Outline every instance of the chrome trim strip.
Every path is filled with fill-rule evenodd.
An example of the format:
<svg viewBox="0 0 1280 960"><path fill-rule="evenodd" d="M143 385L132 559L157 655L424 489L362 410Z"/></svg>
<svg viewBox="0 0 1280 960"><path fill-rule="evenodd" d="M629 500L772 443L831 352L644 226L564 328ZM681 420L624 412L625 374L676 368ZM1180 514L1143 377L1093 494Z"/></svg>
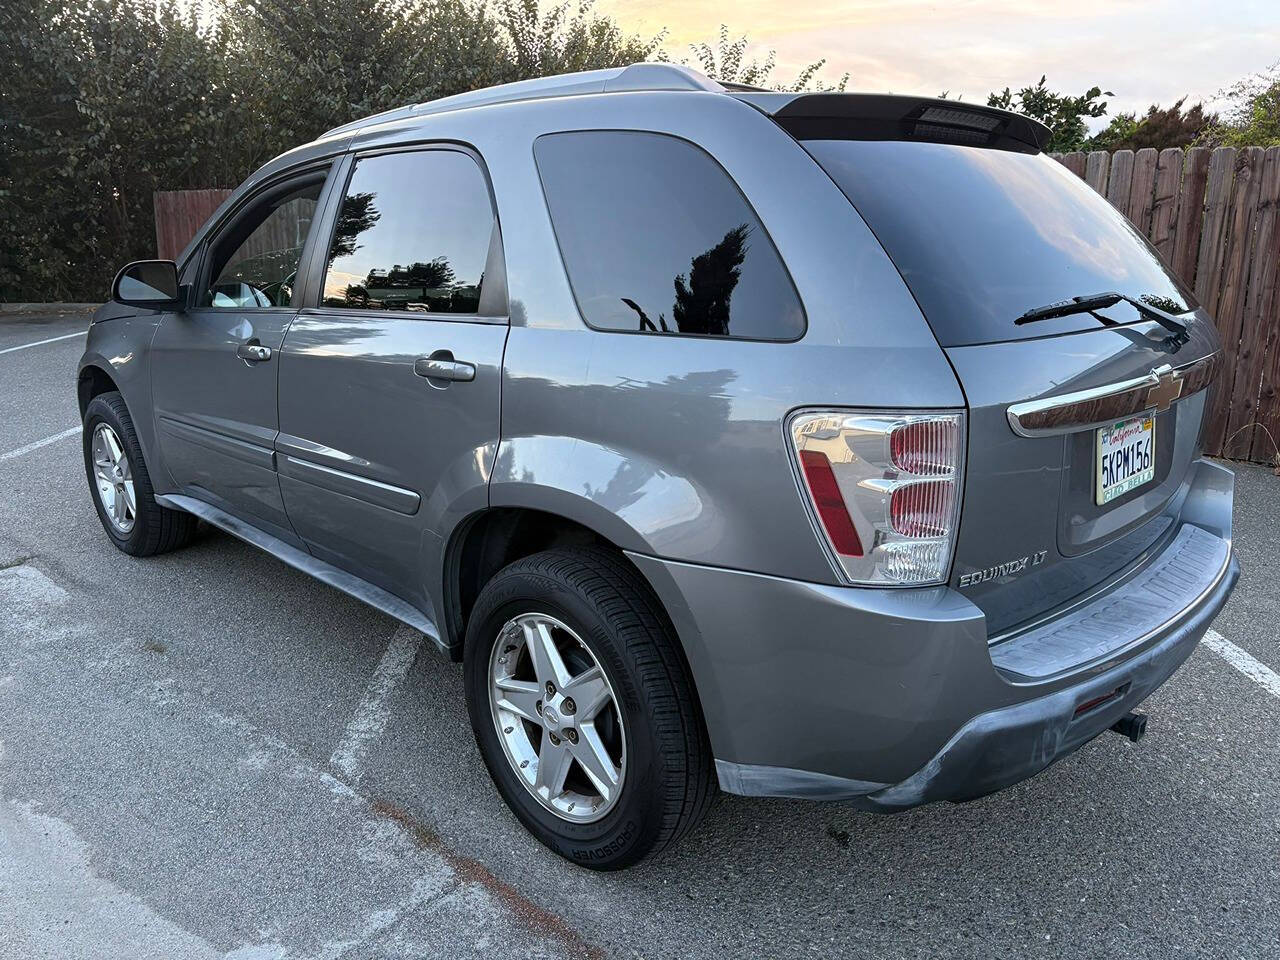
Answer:
<svg viewBox="0 0 1280 960"><path fill-rule="evenodd" d="M283 454L278 459L278 472L283 476L313 485L337 494L349 497L408 516L416 514L420 504L420 494L410 490Z"/></svg>
<svg viewBox="0 0 1280 960"><path fill-rule="evenodd" d="M1037 426L1027 422L1057 411L1065 411L1074 406L1082 406L1159 386L1166 379L1186 382L1194 376L1207 381L1192 380L1189 390L1177 399L1193 395L1206 387L1220 356L1216 353L1178 368L1165 363L1155 367L1146 375L1096 387L1010 405L1005 412L1011 429L1020 436L1031 438L1057 435L1102 427L1116 421L1116 415L1075 420L1068 419L1045 426ZM1144 399L1122 416L1132 417L1157 410L1157 406Z"/></svg>

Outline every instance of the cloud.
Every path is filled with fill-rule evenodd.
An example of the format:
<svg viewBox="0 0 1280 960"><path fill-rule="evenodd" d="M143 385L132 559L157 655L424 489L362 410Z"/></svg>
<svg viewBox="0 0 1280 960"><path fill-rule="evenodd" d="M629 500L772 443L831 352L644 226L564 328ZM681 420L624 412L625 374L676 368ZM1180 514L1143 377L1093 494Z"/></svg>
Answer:
<svg viewBox="0 0 1280 960"><path fill-rule="evenodd" d="M1152 102L1168 104L1185 95L1210 102L1218 91L1240 77L1269 66L1280 54L1280 5L1228 0L1207 4L1193 0L1075 0L1070 5L1022 0L898 0L821 0L784 4L774 0L742 0L730 7L707 0L599 0L597 10L615 16L626 29L648 34L669 27L668 50L677 58L687 53L687 42L715 40L721 21L727 22L733 37L746 33L752 42L751 56L763 57L770 48L777 51L776 81L790 80L810 61L828 59L821 76L832 80L848 70L852 89L936 95L945 90L970 100L983 100L989 91L1032 84L1046 73L1052 88L1079 93L1096 84L1114 92L1109 113L1144 109Z"/></svg>

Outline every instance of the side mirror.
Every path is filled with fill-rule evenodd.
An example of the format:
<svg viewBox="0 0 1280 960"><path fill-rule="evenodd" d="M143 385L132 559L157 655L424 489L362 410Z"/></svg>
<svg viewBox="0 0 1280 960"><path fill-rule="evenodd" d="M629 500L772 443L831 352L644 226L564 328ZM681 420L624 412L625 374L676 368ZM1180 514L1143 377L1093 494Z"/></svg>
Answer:
<svg viewBox="0 0 1280 960"><path fill-rule="evenodd" d="M113 282L111 294L112 300L123 304L154 309L177 308L185 306L178 281L176 264L170 260L144 260L128 264L119 271Z"/></svg>

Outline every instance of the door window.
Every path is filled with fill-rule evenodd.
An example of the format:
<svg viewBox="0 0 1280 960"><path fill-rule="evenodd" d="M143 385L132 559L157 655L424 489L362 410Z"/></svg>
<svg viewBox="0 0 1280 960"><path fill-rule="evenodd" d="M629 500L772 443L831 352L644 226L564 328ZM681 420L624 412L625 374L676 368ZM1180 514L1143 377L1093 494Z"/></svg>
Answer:
<svg viewBox="0 0 1280 960"><path fill-rule="evenodd" d="M457 314L477 314L495 219L487 186L478 164L470 156L454 150L426 150L378 155L357 160L334 228L323 291L323 305L331 307Z"/></svg>
<svg viewBox="0 0 1280 960"><path fill-rule="evenodd" d="M792 341L804 333L805 315L789 274L754 211L724 169L700 148L674 137L643 132L591 131L544 135L535 142L535 155L556 236L579 308L588 325L604 330Z"/></svg>
<svg viewBox="0 0 1280 960"><path fill-rule="evenodd" d="M200 301L201 306L236 310L294 306L295 279L305 243L310 231L323 181L321 177L282 192L275 191L249 208L245 214L236 218L212 245L208 275L210 282Z"/></svg>

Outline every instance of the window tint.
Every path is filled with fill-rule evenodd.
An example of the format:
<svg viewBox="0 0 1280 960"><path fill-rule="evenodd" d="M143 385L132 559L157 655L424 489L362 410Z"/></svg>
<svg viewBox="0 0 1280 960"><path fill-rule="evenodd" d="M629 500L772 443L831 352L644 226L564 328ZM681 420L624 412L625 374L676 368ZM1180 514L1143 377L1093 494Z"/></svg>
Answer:
<svg viewBox="0 0 1280 960"><path fill-rule="evenodd" d="M494 225L493 211L484 178L475 160L457 151L429 150L367 157L357 162L340 209L329 256L322 303L331 307L471 314L478 312L483 276Z"/></svg>
<svg viewBox="0 0 1280 960"><path fill-rule="evenodd" d="M1016 327L1014 320L1031 309L1074 297L1116 291L1178 314L1195 303L1147 241L1110 204L1059 163L1046 156L946 144L893 141L816 140L803 143L866 220L908 284L942 346L1004 341L1099 328L1098 320L1086 313ZM1130 306L1121 304L1098 313L1120 324L1142 319Z"/></svg>
<svg viewBox="0 0 1280 960"><path fill-rule="evenodd" d="M804 332L804 314L791 280L756 215L723 169L704 151L676 138L648 133L605 131L545 135L535 142L535 153L556 235L580 310L589 325L602 329L776 340L794 340Z"/></svg>
<svg viewBox="0 0 1280 960"><path fill-rule="evenodd" d="M293 305L294 281L305 242L309 233L323 182L322 177L289 192L273 194L234 222L214 243L209 275L212 280L201 301L202 306L231 309L246 309Z"/></svg>

